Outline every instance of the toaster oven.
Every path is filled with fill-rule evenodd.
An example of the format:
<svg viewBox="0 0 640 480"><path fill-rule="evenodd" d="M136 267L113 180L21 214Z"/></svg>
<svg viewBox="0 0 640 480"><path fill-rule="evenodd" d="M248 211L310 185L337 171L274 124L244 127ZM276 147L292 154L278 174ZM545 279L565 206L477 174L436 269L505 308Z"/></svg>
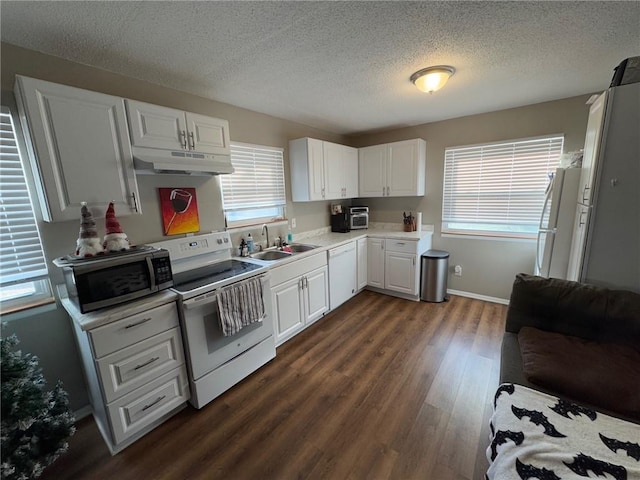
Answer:
<svg viewBox="0 0 640 480"><path fill-rule="evenodd" d="M364 207L350 207L349 211L350 223L350 230L363 229L367 229L369 222L369 211L368 207Z"/></svg>

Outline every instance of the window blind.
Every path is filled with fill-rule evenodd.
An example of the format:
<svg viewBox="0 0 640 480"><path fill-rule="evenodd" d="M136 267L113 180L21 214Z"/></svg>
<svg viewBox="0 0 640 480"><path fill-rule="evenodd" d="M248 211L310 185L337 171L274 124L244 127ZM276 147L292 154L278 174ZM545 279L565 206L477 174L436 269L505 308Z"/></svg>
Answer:
<svg viewBox="0 0 640 480"><path fill-rule="evenodd" d="M20 158L15 131L8 108L2 107L0 114L0 249L0 285L4 285L33 279L47 275L47 268L42 249L38 230L34 215L24 172Z"/></svg>
<svg viewBox="0 0 640 480"><path fill-rule="evenodd" d="M445 155L442 220L442 231L446 233L479 234L532 237L537 233L546 189L549 182L549 175L557 168L563 148L564 136L555 136L464 147L446 148Z"/></svg>
<svg viewBox="0 0 640 480"><path fill-rule="evenodd" d="M220 176L223 200L223 208L227 217L242 218L246 219L251 217L251 212L256 211L255 218L262 217L264 212L275 211L282 211L286 203L283 154L283 149L279 148L237 143L230 144L231 152L231 161L234 168L234 174ZM279 207L274 210L269 207Z"/></svg>

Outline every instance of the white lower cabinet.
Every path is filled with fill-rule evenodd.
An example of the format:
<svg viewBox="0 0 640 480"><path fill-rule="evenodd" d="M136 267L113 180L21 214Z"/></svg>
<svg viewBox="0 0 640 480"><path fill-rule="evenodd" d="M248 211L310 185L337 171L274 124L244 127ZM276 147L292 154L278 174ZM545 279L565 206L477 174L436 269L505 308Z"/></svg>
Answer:
<svg viewBox="0 0 640 480"><path fill-rule="evenodd" d="M391 251L387 250L385 254L385 289L392 290L411 295L417 295L415 272L416 274L416 254L411 254Z"/></svg>
<svg viewBox="0 0 640 480"><path fill-rule="evenodd" d="M146 310L99 327L84 331L74 322L75 330L87 379L95 420L112 454L117 453L160 424L185 406L190 395L177 308L175 301Z"/></svg>
<svg viewBox="0 0 640 480"><path fill-rule="evenodd" d="M314 322L323 316L328 310L329 303L328 290L328 268L325 266L312 271L304 276L303 295L303 299L305 306L305 324L308 325Z"/></svg>
<svg viewBox="0 0 640 480"><path fill-rule="evenodd" d="M368 262L367 253L367 238L362 238L357 240L357 289L358 291L366 287L367 283L367 275L368 271L367 266Z"/></svg>
<svg viewBox="0 0 640 480"><path fill-rule="evenodd" d="M302 292L302 280L300 276L283 283L272 287L272 291L276 336L276 344L280 343L291 336L304 327L305 319Z"/></svg>
<svg viewBox="0 0 640 480"><path fill-rule="evenodd" d="M384 288L385 284L385 269L384 252L385 240L381 238L367 238L367 285L378 288Z"/></svg>
<svg viewBox="0 0 640 480"><path fill-rule="evenodd" d="M275 268L271 270L272 295L274 314L276 345L281 344L323 316L329 309L329 289L327 261L325 251Z"/></svg>
<svg viewBox="0 0 640 480"><path fill-rule="evenodd" d="M367 285L375 290L413 300L419 300L420 268L420 256L431 247L431 235L426 235L419 239L406 240L397 237L389 238L367 238Z"/></svg>

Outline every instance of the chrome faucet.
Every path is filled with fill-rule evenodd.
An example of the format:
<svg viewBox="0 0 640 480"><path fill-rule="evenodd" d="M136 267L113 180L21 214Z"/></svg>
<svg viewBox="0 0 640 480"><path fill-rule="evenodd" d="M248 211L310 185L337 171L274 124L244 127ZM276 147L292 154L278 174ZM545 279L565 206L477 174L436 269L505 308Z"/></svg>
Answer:
<svg viewBox="0 0 640 480"><path fill-rule="evenodd" d="M266 248L268 249L270 246L269 241L268 226L265 224L263 224L262 229L262 234L264 237L266 233Z"/></svg>

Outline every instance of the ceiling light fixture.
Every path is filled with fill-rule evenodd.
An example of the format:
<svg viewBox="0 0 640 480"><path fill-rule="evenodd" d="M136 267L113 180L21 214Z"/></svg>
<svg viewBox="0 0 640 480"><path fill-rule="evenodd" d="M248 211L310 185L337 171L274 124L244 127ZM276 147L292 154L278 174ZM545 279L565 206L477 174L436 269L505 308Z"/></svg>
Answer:
<svg viewBox="0 0 640 480"><path fill-rule="evenodd" d="M418 71L411 75L410 79L419 90L428 93L432 93L442 88L446 84L448 80L455 72L455 67L441 65L439 66L434 66L425 68Z"/></svg>

